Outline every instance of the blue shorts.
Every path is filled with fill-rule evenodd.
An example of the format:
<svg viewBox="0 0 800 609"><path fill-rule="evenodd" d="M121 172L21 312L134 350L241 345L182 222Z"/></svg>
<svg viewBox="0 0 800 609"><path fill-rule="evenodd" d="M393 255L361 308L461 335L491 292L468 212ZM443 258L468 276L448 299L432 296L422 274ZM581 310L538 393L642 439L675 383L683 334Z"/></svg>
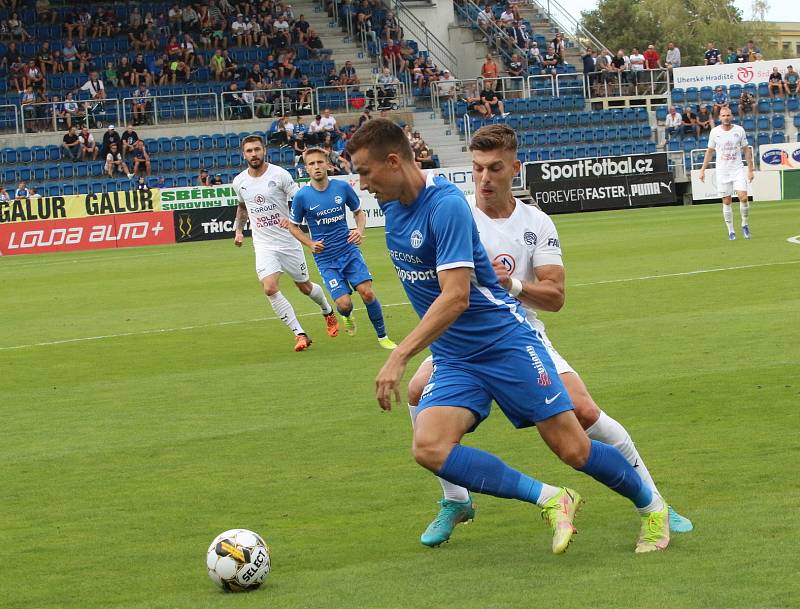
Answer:
<svg viewBox="0 0 800 609"><path fill-rule="evenodd" d="M527 329L523 332L516 332L501 344L489 351L484 357L467 360L446 359L434 357L434 370L428 383L424 389L417 412L431 406L457 406L469 409L476 415L477 421L470 432L489 416L492 400L496 401L499 407L514 426L518 428L529 427L564 411L573 410L572 402L545 347L536 332Z"/></svg>
<svg viewBox="0 0 800 609"><path fill-rule="evenodd" d="M366 281L371 281L373 278L360 251L357 247L353 247L350 251L341 257L334 260L324 261L317 261L318 269L327 289L334 300L351 293L356 286Z"/></svg>

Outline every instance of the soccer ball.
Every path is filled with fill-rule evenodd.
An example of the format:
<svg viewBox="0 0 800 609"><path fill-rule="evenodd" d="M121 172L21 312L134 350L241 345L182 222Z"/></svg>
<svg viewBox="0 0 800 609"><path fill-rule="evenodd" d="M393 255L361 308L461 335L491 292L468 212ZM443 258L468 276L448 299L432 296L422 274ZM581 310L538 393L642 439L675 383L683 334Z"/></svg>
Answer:
<svg viewBox="0 0 800 609"><path fill-rule="evenodd" d="M263 539L256 533L246 529L231 529L220 534L213 540L208 549L207 556L207 566L209 577L218 585L227 591L237 592L256 589L261 585L270 571L270 559L269 550Z"/></svg>

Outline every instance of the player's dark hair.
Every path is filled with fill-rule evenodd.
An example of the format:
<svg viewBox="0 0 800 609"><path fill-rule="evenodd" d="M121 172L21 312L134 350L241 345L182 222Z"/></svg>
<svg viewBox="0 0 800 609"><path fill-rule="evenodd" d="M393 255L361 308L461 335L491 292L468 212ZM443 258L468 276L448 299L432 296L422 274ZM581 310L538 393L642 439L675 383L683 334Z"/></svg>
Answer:
<svg viewBox="0 0 800 609"><path fill-rule="evenodd" d="M401 128L390 120L378 118L366 122L356 131L348 142L346 148L351 157L359 150L366 148L371 159L384 160L389 154L394 153L404 160L413 162L414 155L407 137Z"/></svg>
<svg viewBox="0 0 800 609"><path fill-rule="evenodd" d="M469 146L469 151L490 151L499 150L515 152L516 153L518 145L516 135L513 129L503 124L494 124L481 127L474 133Z"/></svg>
<svg viewBox="0 0 800 609"><path fill-rule="evenodd" d="M253 134L246 137L242 139L241 145L242 149L247 143L256 142L260 143L262 147L266 148L265 142L261 136Z"/></svg>

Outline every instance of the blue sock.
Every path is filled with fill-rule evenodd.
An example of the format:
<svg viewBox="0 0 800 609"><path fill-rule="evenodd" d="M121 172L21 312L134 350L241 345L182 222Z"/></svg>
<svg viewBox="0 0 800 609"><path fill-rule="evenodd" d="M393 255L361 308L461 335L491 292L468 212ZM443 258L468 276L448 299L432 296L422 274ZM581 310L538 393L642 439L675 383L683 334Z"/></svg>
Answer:
<svg viewBox="0 0 800 609"><path fill-rule="evenodd" d="M457 444L451 451L445 463L437 475L450 482L464 487L469 490L502 498L511 498L532 503L536 503L541 493L542 483L508 466L496 456L478 449Z"/></svg>
<svg viewBox="0 0 800 609"><path fill-rule="evenodd" d="M378 337L383 339L386 335L385 325L381 305L376 297L371 303L367 304L365 303L369 319L374 327Z"/></svg>
<svg viewBox="0 0 800 609"><path fill-rule="evenodd" d="M632 466L616 448L591 439L591 447L589 457L583 467L577 469L587 474L616 492L631 500L637 508L643 508L652 502L652 490L644 484Z"/></svg>

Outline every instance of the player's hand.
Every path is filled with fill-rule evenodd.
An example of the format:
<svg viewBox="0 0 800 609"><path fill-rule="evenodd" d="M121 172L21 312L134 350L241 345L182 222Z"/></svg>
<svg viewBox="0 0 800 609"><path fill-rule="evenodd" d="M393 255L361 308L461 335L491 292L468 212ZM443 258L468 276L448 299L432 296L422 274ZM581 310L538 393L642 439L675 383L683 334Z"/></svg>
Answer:
<svg viewBox="0 0 800 609"><path fill-rule="evenodd" d="M492 264L494 270L497 276L499 282L502 287L508 291L511 287L511 277L507 269L501 262L497 261L493 261Z"/></svg>
<svg viewBox="0 0 800 609"><path fill-rule="evenodd" d="M747 175L748 182L752 182L754 178L754 172L752 169L748 168Z"/></svg>
<svg viewBox="0 0 800 609"><path fill-rule="evenodd" d="M236 247L241 247L243 243L243 233L241 232L236 232L234 239L234 243Z"/></svg>
<svg viewBox="0 0 800 609"><path fill-rule="evenodd" d="M406 368L406 363L397 355L397 351L393 351L378 374L375 381L376 387L376 397L382 410L390 411L392 407L392 397L397 404L401 404L401 399L399 386Z"/></svg>
<svg viewBox="0 0 800 609"><path fill-rule="evenodd" d="M314 253L319 253L323 251L324 247L324 239L322 239L318 241L312 241L310 247L311 251Z"/></svg>
<svg viewBox="0 0 800 609"><path fill-rule="evenodd" d="M701 182L704 182L705 176L705 170L703 169L701 169L698 177Z"/></svg>
<svg viewBox="0 0 800 609"><path fill-rule="evenodd" d="M284 217L282 217L279 222L279 226L284 229L288 229L290 223L288 219Z"/></svg>
<svg viewBox="0 0 800 609"><path fill-rule="evenodd" d="M362 243L363 237L363 233L357 229L351 229L348 236L347 243L358 245Z"/></svg>

